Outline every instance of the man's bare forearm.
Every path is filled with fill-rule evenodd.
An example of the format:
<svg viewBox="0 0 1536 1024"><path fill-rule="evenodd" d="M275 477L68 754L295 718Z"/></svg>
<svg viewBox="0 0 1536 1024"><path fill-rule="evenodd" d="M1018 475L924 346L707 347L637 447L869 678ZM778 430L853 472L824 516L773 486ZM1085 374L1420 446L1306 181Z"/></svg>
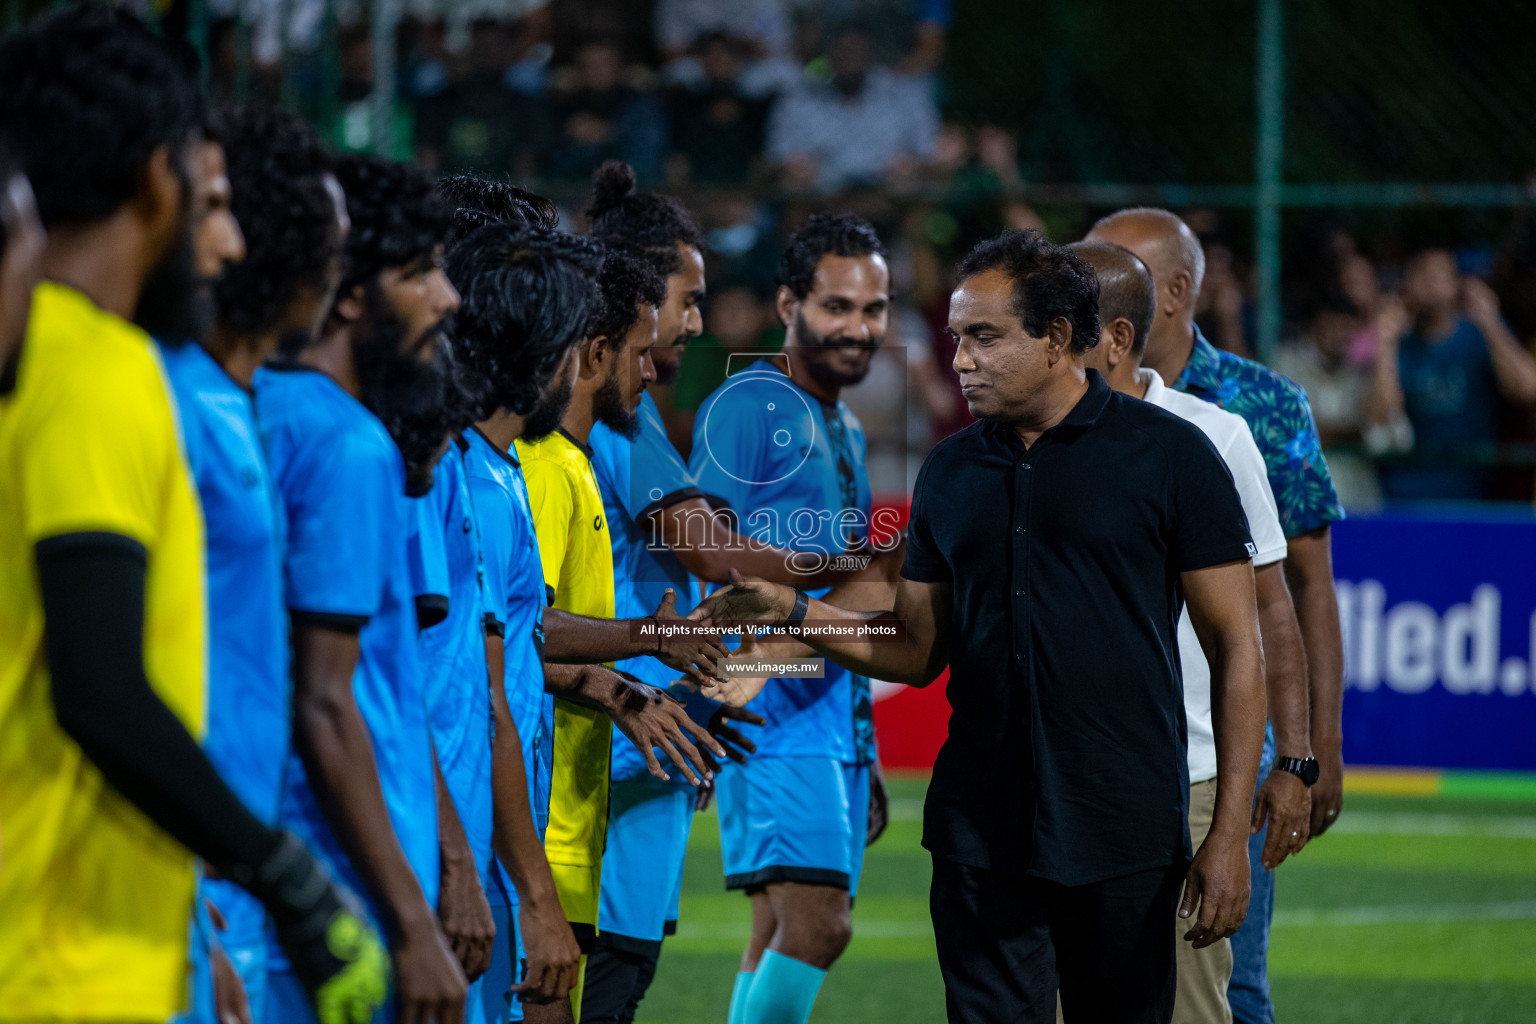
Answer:
<svg viewBox="0 0 1536 1024"><path fill-rule="evenodd" d="M1536 401L1536 363L1498 316L1482 319L1477 325L1482 331L1486 340L1492 366L1500 393L1513 404L1528 405Z"/></svg>
<svg viewBox="0 0 1536 1024"><path fill-rule="evenodd" d="M875 641L868 636L849 639L827 639L816 636L802 636L801 640L806 646L855 673L918 687L928 686L944 668L944 655L939 652L932 636L920 636L909 630L899 632L897 639ZM837 620L852 624L901 623L895 612L886 610L864 611L842 608L818 599L810 599L805 619L818 621Z"/></svg>
<svg viewBox="0 0 1536 1024"><path fill-rule="evenodd" d="M369 732L351 693L351 670L321 655L319 663L311 664L312 634L323 630L295 629L295 691L294 742L323 813L386 916L384 924L394 938L415 927L434 926L435 916L395 834L383 795Z"/></svg>
<svg viewBox="0 0 1536 1024"><path fill-rule="evenodd" d="M1308 683L1310 742L1315 754L1339 747L1342 740L1343 653L1340 621L1331 562L1331 542L1328 527L1291 539L1291 548L1303 557L1286 559L1286 577L1293 595L1306 662Z"/></svg>
<svg viewBox="0 0 1536 1024"><path fill-rule="evenodd" d="M710 507L703 498L691 498L653 513L652 525L659 528L661 540L693 575L710 583L725 584L732 569L746 576L761 578L778 584L815 590L863 577L881 554L873 550L858 553L868 556L868 563L859 567L857 558L835 560L815 552L797 551L768 544L737 532L730 517Z"/></svg>
<svg viewBox="0 0 1536 1024"><path fill-rule="evenodd" d="M620 678L613 670L593 671L594 668L606 668L601 666L566 664L557 664L546 662L544 666L544 680L546 692L565 700L602 710L610 715L618 708L618 692L615 684Z"/></svg>
<svg viewBox="0 0 1536 1024"><path fill-rule="evenodd" d="M634 635L632 620L605 619L579 615L552 608L544 610L543 623L545 635L544 655L547 661L568 664L590 664L614 661L656 653L658 648L656 638Z"/></svg>
<svg viewBox="0 0 1536 1024"><path fill-rule="evenodd" d="M510 876L520 900L533 905L558 900L549 866L532 814L520 737L505 695L504 650L500 637L487 637L487 651L490 671L494 733L492 750L493 849Z"/></svg>
<svg viewBox="0 0 1536 1024"><path fill-rule="evenodd" d="M1211 698L1216 747L1218 788L1211 834L1220 834L1229 841L1246 842L1264 737L1266 707L1264 655L1248 635L1218 636L1213 644L1215 657L1211 658L1212 681Z"/></svg>
<svg viewBox="0 0 1536 1024"><path fill-rule="evenodd" d="M819 603L851 612L894 612L897 586L880 578L862 577L835 586ZM792 638L783 633L767 633L756 641L759 655L778 659L803 657L816 652L803 642Z"/></svg>
<svg viewBox="0 0 1536 1024"><path fill-rule="evenodd" d="M440 854L443 874L464 870L478 871L470 846L455 804L440 767L434 747L433 762L436 791Z"/></svg>
<svg viewBox="0 0 1536 1024"><path fill-rule="evenodd" d="M1284 576L1282 563L1274 563L1255 570L1256 590L1265 667L1269 722L1274 728L1277 752L1281 757L1311 757L1308 689L1306 661L1296 614Z"/></svg>

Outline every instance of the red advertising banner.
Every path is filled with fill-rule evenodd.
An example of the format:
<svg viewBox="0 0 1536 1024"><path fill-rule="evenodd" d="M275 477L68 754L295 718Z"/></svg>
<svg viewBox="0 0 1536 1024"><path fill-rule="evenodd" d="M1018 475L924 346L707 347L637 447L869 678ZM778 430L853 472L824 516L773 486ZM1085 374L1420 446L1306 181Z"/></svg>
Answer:
<svg viewBox="0 0 1536 1024"><path fill-rule="evenodd" d="M947 737L950 708L945 695L948 674L946 670L932 685L922 689L878 681L873 684L874 714L881 764L892 768L931 769L938 751Z"/></svg>
<svg viewBox="0 0 1536 1024"><path fill-rule="evenodd" d="M950 710L945 694L947 671L931 685L922 689L878 681L873 684L874 715L882 765L893 768L930 769L947 735ZM905 529L908 513L908 503L905 495L876 496L873 510L889 509L895 511L896 517L876 514L871 517L876 543L886 541L889 533Z"/></svg>

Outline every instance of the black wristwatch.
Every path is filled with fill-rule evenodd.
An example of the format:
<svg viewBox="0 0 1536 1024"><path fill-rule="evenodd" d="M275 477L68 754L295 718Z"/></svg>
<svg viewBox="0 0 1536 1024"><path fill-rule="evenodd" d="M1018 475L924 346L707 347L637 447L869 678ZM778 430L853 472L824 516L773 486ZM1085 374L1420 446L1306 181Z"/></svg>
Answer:
<svg viewBox="0 0 1536 1024"><path fill-rule="evenodd" d="M1296 776L1308 787L1313 786L1318 780L1320 772L1318 761L1314 758L1278 757L1273 764L1273 770L1287 772Z"/></svg>
<svg viewBox="0 0 1536 1024"><path fill-rule="evenodd" d="M804 620L808 610L809 596L803 591L797 589L794 605L786 619L780 624L780 628L800 625Z"/></svg>

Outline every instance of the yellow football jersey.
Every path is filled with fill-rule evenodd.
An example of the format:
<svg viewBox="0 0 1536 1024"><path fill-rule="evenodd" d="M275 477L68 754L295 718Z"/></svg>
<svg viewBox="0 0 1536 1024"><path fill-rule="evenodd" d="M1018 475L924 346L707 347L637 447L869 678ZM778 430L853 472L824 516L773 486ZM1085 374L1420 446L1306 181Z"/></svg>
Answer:
<svg viewBox="0 0 1536 1024"><path fill-rule="evenodd" d="M194 886L193 857L116 792L56 723L44 646L44 623L33 548L43 538L102 530L142 544L147 554L144 653L148 678L156 693L196 736L203 730L205 673L203 535L199 503L184 460L174 406L154 345L144 332L63 285L45 283L36 290L15 390L0 400L0 834L0 1019L165 1020L182 1009L186 999L187 947Z"/></svg>
<svg viewBox="0 0 1536 1024"><path fill-rule="evenodd" d="M590 449L561 430L537 442L516 445L528 491L545 579L554 592L554 607L571 613L610 619L616 614L611 541L599 487L590 462ZM606 836L611 730L609 719L599 710L556 699L552 781L546 849L564 911L571 922L597 927L601 865Z"/></svg>

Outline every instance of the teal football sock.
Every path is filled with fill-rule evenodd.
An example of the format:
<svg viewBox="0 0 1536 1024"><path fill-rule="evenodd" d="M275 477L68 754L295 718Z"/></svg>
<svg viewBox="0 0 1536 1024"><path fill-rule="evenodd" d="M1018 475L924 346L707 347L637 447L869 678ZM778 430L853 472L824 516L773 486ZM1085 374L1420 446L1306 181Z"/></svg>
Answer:
<svg viewBox="0 0 1536 1024"><path fill-rule="evenodd" d="M754 972L739 972L737 976L731 999L728 1017L728 1024L744 1024L747 998L750 992L755 975Z"/></svg>
<svg viewBox="0 0 1536 1024"><path fill-rule="evenodd" d="M764 953L747 997L741 1024L806 1024L826 971L770 950Z"/></svg>

